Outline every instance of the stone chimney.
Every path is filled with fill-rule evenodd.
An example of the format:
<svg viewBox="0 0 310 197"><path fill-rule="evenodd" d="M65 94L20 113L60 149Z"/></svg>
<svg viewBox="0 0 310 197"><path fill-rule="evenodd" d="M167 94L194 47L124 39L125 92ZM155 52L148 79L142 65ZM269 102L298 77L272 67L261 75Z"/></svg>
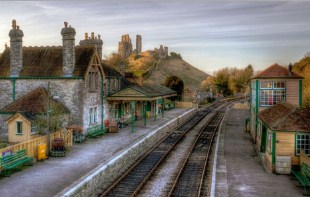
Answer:
<svg viewBox="0 0 310 197"><path fill-rule="evenodd" d="M102 59L102 51L103 41L101 39L101 35L95 36L95 34L93 31L91 34L91 37L88 37L88 33L85 33L85 38L84 40L80 40L79 44L82 46L94 46L96 48L100 58L101 61Z"/></svg>
<svg viewBox="0 0 310 197"><path fill-rule="evenodd" d="M70 26L68 28L68 23L66 22L64 22L64 28L62 28L61 33L63 40L63 75L66 76L72 76L75 65L75 37L76 33L75 29Z"/></svg>
<svg viewBox="0 0 310 197"><path fill-rule="evenodd" d="M23 43L22 39L24 35L22 30L20 30L19 26L16 25L16 19L12 20L12 28L9 33L10 41L10 76L13 77L19 76L21 70L23 65L23 60L22 41Z"/></svg>

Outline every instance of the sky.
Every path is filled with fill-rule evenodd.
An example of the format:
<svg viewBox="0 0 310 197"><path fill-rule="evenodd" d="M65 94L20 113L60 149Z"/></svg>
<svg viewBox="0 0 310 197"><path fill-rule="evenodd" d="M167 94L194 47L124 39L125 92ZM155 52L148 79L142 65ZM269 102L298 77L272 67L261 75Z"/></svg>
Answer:
<svg viewBox="0 0 310 197"><path fill-rule="evenodd" d="M103 41L103 56L108 55L116 51L122 34L129 34L134 44L136 34L142 35L142 51L151 50L162 45L169 47L169 52L173 51L181 54L184 60L201 70L209 74L224 67L234 67L243 68L251 63L255 70L261 70L275 63L285 65L299 61L310 49L310 1L217 1L195 0L123 0L89 1L24 1L20 2L0 1L0 54L4 49L5 42L9 45L9 34L12 19L16 19L17 23L24 32L23 46L58 46L62 45L61 29L65 20L76 30L76 45L84 36L84 32L100 34Z"/></svg>

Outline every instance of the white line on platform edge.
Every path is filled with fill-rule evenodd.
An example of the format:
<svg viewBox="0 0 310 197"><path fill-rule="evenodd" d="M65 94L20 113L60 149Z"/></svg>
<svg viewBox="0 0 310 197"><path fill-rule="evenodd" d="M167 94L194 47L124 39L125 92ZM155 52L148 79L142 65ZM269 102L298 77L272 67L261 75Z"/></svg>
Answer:
<svg viewBox="0 0 310 197"><path fill-rule="evenodd" d="M220 136L222 128L222 124L224 121L226 117L227 113L230 108L229 107L226 111L224 116L221 122L221 124L219 128L219 133L217 137L215 153L214 152L214 157L212 173L212 179L211 186L210 197L214 197L215 195L216 176L217 162L217 158L219 143Z"/></svg>

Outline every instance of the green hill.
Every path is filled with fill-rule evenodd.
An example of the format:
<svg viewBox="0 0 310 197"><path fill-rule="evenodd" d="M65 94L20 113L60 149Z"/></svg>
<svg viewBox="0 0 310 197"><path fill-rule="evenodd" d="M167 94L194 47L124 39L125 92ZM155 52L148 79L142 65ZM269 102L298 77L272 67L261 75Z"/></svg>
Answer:
<svg viewBox="0 0 310 197"><path fill-rule="evenodd" d="M201 81L205 80L209 75L196 68L185 61L181 59L170 59L166 60L162 60L159 62L157 64L147 77L144 78L142 82L143 85L159 85L163 83L166 77L174 75L175 76L177 76L183 80L186 89L187 88L188 88L192 90L199 88Z"/></svg>

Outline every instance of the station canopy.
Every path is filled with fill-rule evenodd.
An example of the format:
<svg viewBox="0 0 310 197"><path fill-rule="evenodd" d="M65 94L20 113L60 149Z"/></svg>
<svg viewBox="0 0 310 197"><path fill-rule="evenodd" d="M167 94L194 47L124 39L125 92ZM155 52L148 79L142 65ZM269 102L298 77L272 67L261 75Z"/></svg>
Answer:
<svg viewBox="0 0 310 197"><path fill-rule="evenodd" d="M163 86L143 86L131 85L119 91L107 96L105 100L111 100L111 101L115 100L120 101L151 101L159 99L164 98L172 97L177 95L177 92L167 87Z"/></svg>

